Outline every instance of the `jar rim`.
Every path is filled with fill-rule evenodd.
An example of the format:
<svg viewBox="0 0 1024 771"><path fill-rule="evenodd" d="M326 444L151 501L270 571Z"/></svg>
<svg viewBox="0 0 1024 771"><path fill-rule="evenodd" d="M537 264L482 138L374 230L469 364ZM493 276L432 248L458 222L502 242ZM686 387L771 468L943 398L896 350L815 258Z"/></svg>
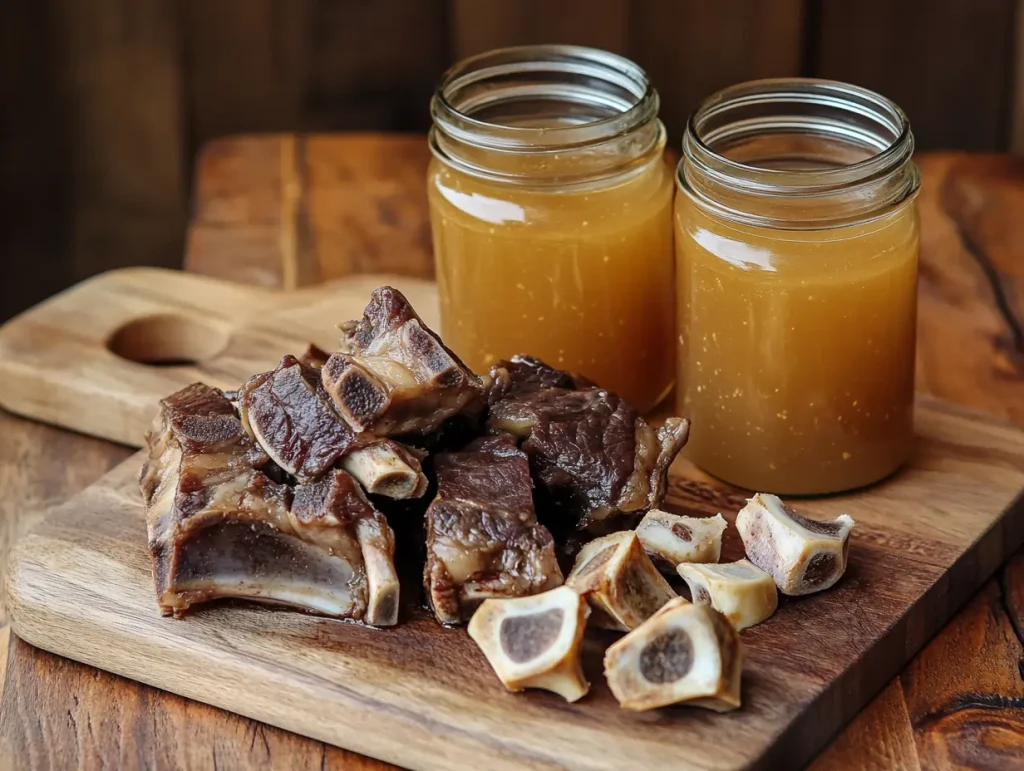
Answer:
<svg viewBox="0 0 1024 771"><path fill-rule="evenodd" d="M914 138L907 116L894 102L869 89L838 81L810 78L775 78L745 82L724 89L705 99L687 120L677 178L680 187L702 204L733 219L753 225L803 229L849 224L882 216L916 194L921 176L912 161ZM787 217L757 212L757 208L774 201L774 205L790 204ZM728 155L728 151L758 155L756 163Z"/></svg>
<svg viewBox="0 0 1024 771"><path fill-rule="evenodd" d="M546 149L560 150L586 146L609 140L656 117L659 106L659 97L644 70L626 57L599 49L579 45L542 44L499 48L469 57L455 64L443 74L431 103L432 118L436 126L453 137L488 149L507 152L542 152ZM461 105L455 97L460 91L482 82L510 75L542 72L589 77L595 81L592 85L556 92L567 100L604 106L611 113L596 119L551 126L525 126L482 119L473 114L483 107L501 100L500 89ZM600 91L601 84L619 89L620 95Z"/></svg>
<svg viewBox="0 0 1024 771"><path fill-rule="evenodd" d="M713 161L719 173L730 173L740 185L746 183L752 188L825 189L862 181L879 172L906 161L913 152L913 136L908 117L894 102L869 89L835 80L796 77L760 79L732 85L706 98L689 117L683 142L683 152L699 162ZM702 130L702 123L722 112L772 100L834 107L874 119L877 125L888 127L894 137L872 155L856 162L828 169L775 169L739 162L716 151ZM837 136L842 128L835 124L831 129ZM825 124L818 124L819 131Z"/></svg>

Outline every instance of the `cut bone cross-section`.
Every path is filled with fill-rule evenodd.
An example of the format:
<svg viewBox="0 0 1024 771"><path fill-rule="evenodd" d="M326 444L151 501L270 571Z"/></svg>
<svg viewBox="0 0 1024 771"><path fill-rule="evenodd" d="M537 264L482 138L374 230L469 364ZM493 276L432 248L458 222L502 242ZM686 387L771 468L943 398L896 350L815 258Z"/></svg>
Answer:
<svg viewBox="0 0 1024 771"><path fill-rule="evenodd" d="M342 457L341 466L359 481L367 492L395 499L419 498L426 493L428 481L422 470L419 457L403 445L387 439L381 439L352 450Z"/></svg>
<svg viewBox="0 0 1024 771"><path fill-rule="evenodd" d="M582 549L570 574L566 580L566 584L585 597L595 610L594 621L596 625L611 629L626 631L637 628L676 595L672 588L654 566L642 547L634 532L622 531L591 541Z"/></svg>
<svg viewBox="0 0 1024 771"><path fill-rule="evenodd" d="M795 513L776 496L758 493L753 497L737 516L736 525L744 545L747 556L753 563L772 576L779 590L786 595L803 595L823 590L833 586L845 572L848 556L848 538L855 521L845 513L832 521L810 520Z"/></svg>
<svg viewBox="0 0 1024 771"><path fill-rule="evenodd" d="M458 414L478 413L483 406L485 394L483 384L417 315L406 298L391 286L375 289L360 321L345 322L340 351L332 355L321 371L323 383L339 413L354 431L386 436L426 435L436 431L444 421Z"/></svg>
<svg viewBox="0 0 1024 771"><path fill-rule="evenodd" d="M148 453L140 477L158 602L163 614L180 616L193 604L220 598L241 598L286 605L338 617L363 619L367 605L367 583L363 552L387 553L387 546L362 541L362 535L351 533L351 522L368 515L363 505L351 512L337 511L315 523L290 511L290 490L253 467L267 463L267 456L251 441L223 392L197 383L164 399L147 441Z"/></svg>
<svg viewBox="0 0 1024 771"><path fill-rule="evenodd" d="M725 615L737 630L743 630L769 618L776 610L778 603L778 594L773 578L746 559L734 563L722 564L679 564L678 572L688 585L693 602L697 604L708 604Z"/></svg>
<svg viewBox="0 0 1024 771"><path fill-rule="evenodd" d="M652 510L645 515L635 531L645 550L659 569L673 575L680 563L717 563L720 559L723 533L728 525L721 513L712 518L698 518L676 515L658 510Z"/></svg>
<svg viewBox="0 0 1024 771"><path fill-rule="evenodd" d="M608 648L604 658L604 669L611 691L624 709L647 710L681 702L721 712L739 708L742 653L738 633L725 616L707 605L690 604L680 597L673 600L642 625Z"/></svg>
<svg viewBox="0 0 1024 771"><path fill-rule="evenodd" d="M590 612L586 603L578 594L567 587L560 587L541 594L523 598L486 600L472 617L468 627L469 634L481 649L505 687L512 691L535 688L553 691L572 703L585 695L590 688L581 668L581 649L586 620Z"/></svg>
<svg viewBox="0 0 1024 771"><path fill-rule="evenodd" d="M500 435L476 441L459 452L438 454L434 459L438 487L437 494L426 514L426 561L424 578L428 599L439 621L449 624L460 623L483 599L532 595L562 585L562 575L557 563L552 535L537 522L534 511L528 461L509 435Z"/></svg>

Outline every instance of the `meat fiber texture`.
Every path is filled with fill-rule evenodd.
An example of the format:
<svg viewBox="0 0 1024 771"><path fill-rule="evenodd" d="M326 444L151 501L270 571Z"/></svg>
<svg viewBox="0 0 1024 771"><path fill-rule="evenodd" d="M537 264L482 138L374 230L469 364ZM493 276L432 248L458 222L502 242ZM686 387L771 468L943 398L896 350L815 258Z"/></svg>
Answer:
<svg viewBox="0 0 1024 771"><path fill-rule="evenodd" d="M386 506L402 532L425 534L424 584L429 602L442 623L459 623L483 598L531 595L562 584L552 535L564 542L631 525L636 516L662 502L669 465L687 438L688 422L674 418L655 431L626 401L585 379L523 355L499 364L483 379L471 372L422 321L400 291L385 286L374 291L361 319L345 323L339 352L330 353L312 347L299 358L285 356L276 370L252 376L232 397L198 383L164 399L146 443L150 452L141 474L158 599L164 613L179 615L196 603L223 597L239 597L384 625L397 621L399 586L394 564L395 536L388 522L371 500L404 499Z"/></svg>

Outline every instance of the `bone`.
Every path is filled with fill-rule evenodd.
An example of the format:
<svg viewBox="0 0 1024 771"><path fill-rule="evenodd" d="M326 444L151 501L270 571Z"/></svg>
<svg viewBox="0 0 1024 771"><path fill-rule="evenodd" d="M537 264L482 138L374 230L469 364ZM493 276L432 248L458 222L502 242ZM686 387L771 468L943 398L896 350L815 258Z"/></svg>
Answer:
<svg viewBox="0 0 1024 771"><path fill-rule="evenodd" d="M356 531L364 563L368 587L368 600L365 618L366 623L376 626L394 626L398 619L400 585L394 562L394 539L392 531L382 516L360 520L356 525Z"/></svg>
<svg viewBox="0 0 1024 771"><path fill-rule="evenodd" d="M678 572L690 589L692 600L695 604L708 604L716 610L724 614L738 631L751 627L772 616L778 606L778 594L773 578L746 559L737 562L725 564L679 564Z"/></svg>
<svg viewBox="0 0 1024 771"><path fill-rule="evenodd" d="M736 524L748 558L773 578L779 590L784 594L794 596L804 595L831 588L845 572L848 560L849 534L855 523L846 513L831 521L814 521L801 516L789 508L777 496L757 493L737 515Z"/></svg>
<svg viewBox="0 0 1024 771"><path fill-rule="evenodd" d="M395 499L405 499L418 498L425 494L429 482L422 471L419 459L411 452L394 441L381 440L354 450L342 457L340 464L342 468L356 478L367 492Z"/></svg>
<svg viewBox="0 0 1024 771"><path fill-rule="evenodd" d="M541 594L518 598L485 600L473 616L468 627L468 633L481 649L499 678L509 691L520 691L530 687L553 691L572 703L588 693L589 687L581 668L581 647L586 621L590 613L587 603L575 591L563 586Z"/></svg>
<svg viewBox="0 0 1024 771"><path fill-rule="evenodd" d="M583 547L570 574L566 580L566 584L585 597L594 610L594 622L596 626L622 631L634 630L677 595L654 566L642 547L635 533L631 531L622 531L594 540Z"/></svg>
<svg viewBox="0 0 1024 771"><path fill-rule="evenodd" d="M604 670L612 693L624 709L640 711L681 703L721 712L733 710L741 706L740 691L742 651L738 633L724 615L707 605L687 603L683 598L675 598L646 622L609 647L604 658Z"/></svg>
<svg viewBox="0 0 1024 771"><path fill-rule="evenodd" d="M726 520L719 514L712 518L699 518L677 515L653 509L644 516L635 531L644 549L658 568L667 574L675 574L677 566L683 563L716 563L720 560L723 534L727 526Z"/></svg>

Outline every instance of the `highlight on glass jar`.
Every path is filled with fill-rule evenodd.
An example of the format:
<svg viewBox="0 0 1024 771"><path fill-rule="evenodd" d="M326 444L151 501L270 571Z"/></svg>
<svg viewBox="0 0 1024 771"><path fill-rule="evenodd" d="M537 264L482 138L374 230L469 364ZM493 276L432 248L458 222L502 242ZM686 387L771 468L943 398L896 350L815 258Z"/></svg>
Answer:
<svg viewBox="0 0 1024 771"><path fill-rule="evenodd" d="M577 372L618 393L646 412L670 392L674 373L674 298L672 234L673 171L662 161L666 132L658 117L659 97L640 67L620 56L589 48L550 44L497 50L465 60L446 73L432 101L433 128L429 139L434 157L428 172L428 194L441 307L442 334L447 344L477 372L484 372L496 361L526 351L559 368Z"/></svg>
<svg viewBox="0 0 1024 771"><path fill-rule="evenodd" d="M907 117L893 102L869 90L839 82L781 78L741 84L712 95L691 117L684 137L675 212L678 303L677 408L693 425L687 454L694 463L719 478L749 489L797 495L834 492L870 484L894 472L908 457L912 447L919 224L915 201L920 175L911 159L914 142Z"/></svg>

